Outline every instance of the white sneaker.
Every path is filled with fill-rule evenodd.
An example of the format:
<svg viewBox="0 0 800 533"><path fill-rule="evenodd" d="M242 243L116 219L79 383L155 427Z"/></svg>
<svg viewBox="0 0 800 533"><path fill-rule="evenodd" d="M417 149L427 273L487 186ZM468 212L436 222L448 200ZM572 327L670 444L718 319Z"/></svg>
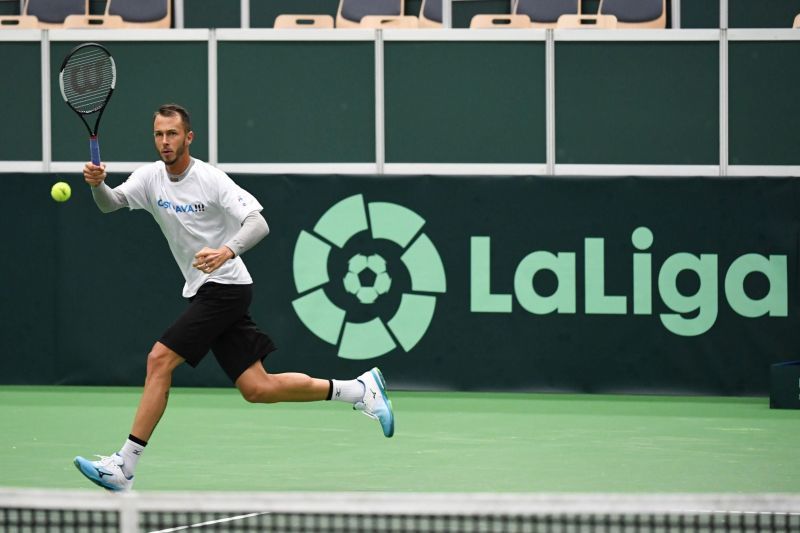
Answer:
<svg viewBox="0 0 800 533"><path fill-rule="evenodd" d="M121 468L124 463L123 459L117 452L110 456L96 456L101 459L97 461L90 461L80 456L74 458L74 464L84 476L94 483L110 491L126 491L132 488L134 477L127 477Z"/></svg>
<svg viewBox="0 0 800 533"><path fill-rule="evenodd" d="M391 401L388 398L385 388L385 381L379 369L376 367L356 378L365 385L365 392L362 400L354 404L354 409L360 410L366 415L379 421L381 425L383 432L386 437L392 437L394 432L394 419Z"/></svg>

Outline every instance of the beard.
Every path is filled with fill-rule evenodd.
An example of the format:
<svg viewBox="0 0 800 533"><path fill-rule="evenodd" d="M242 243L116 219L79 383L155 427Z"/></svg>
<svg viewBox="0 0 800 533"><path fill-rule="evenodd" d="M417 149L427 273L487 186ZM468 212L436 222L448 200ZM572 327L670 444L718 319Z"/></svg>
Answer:
<svg viewBox="0 0 800 533"><path fill-rule="evenodd" d="M164 163L167 165L171 165L178 161L182 157L186 150L186 144L185 140L182 144L173 151L173 156L170 158L165 157L164 154L159 151L159 155Z"/></svg>

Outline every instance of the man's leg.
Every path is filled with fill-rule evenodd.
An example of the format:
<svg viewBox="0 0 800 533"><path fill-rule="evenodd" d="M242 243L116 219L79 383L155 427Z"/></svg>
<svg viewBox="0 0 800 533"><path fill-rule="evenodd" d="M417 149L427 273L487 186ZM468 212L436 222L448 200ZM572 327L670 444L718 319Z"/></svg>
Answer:
<svg viewBox="0 0 800 533"><path fill-rule="evenodd" d="M256 403L301 402L326 400L330 388L330 381L323 379L313 378L305 374L295 373L268 374L260 361L256 361L236 380L235 384L244 398L249 402Z"/></svg>
<svg viewBox="0 0 800 533"><path fill-rule="evenodd" d="M173 370L185 360L160 342L156 342L148 356L147 365L147 373L144 388L133 424L131 433L121 449L110 457L103 457L98 461L90 461L80 456L75 458L74 464L92 482L109 490L118 491L128 490L132 487L135 467L147 443L166 408Z"/></svg>
<svg viewBox="0 0 800 533"><path fill-rule="evenodd" d="M160 342L156 342L148 356L147 365L147 373L144 388L130 434L145 442L149 440L155 428L166 408L171 384L171 380L174 369L186 360Z"/></svg>
<svg viewBox="0 0 800 533"><path fill-rule="evenodd" d="M374 368L351 381L338 381L314 378L300 373L291 373L271 374L267 372L260 361L256 361L241 374L234 383L248 403L302 402L337 399L350 402L354 408L379 421L385 437L391 437L394 432L394 417L391 403L386 392L384 379L379 369Z"/></svg>

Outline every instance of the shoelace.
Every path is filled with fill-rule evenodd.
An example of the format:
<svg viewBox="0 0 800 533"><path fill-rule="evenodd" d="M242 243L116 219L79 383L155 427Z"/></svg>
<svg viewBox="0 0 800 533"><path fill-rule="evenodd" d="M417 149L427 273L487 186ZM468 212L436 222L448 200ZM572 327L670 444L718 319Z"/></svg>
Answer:
<svg viewBox="0 0 800 533"><path fill-rule="evenodd" d="M116 466L120 468L121 464L117 463L117 461L114 456L106 456L95 454L95 457L98 457L100 465L105 467L112 466Z"/></svg>

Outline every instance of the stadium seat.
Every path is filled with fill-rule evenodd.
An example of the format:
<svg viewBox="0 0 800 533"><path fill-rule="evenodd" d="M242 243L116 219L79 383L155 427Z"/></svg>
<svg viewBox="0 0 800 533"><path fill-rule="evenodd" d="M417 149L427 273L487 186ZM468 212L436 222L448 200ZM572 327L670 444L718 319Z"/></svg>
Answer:
<svg viewBox="0 0 800 533"><path fill-rule="evenodd" d="M556 28L560 17L564 15L580 15L580 0L513 0L512 5L512 15L497 14L487 15L477 15L471 20L470 28L518 28L522 27L535 28Z"/></svg>
<svg viewBox="0 0 800 533"><path fill-rule="evenodd" d="M336 28L355 28L362 27L361 22L364 17L374 15L383 17L392 16L400 16L404 15L404 0L340 0L336 18Z"/></svg>
<svg viewBox="0 0 800 533"><path fill-rule="evenodd" d="M22 8L21 15L8 15L0 17L0 28L6 29L13 28L32 28L51 29L62 28L66 19L71 15L88 15L88 0L26 0Z"/></svg>
<svg viewBox="0 0 800 533"><path fill-rule="evenodd" d="M442 0L423 0L420 8L419 19L419 26L423 28L441 28L443 19L442 10Z"/></svg>
<svg viewBox="0 0 800 533"><path fill-rule="evenodd" d="M590 15L586 14L578 15L569 15L565 14L560 16L557 23L557 28L603 29L617 29L617 20L615 16L611 15Z"/></svg>
<svg viewBox="0 0 800 533"><path fill-rule="evenodd" d="M484 14L480 14L472 17L470 24L470 29L487 29L510 28L531 28L532 26L530 19L527 15Z"/></svg>
<svg viewBox="0 0 800 533"><path fill-rule="evenodd" d="M119 16L127 28L171 28L171 6L172 2L169 0L108 0L105 12L105 16Z"/></svg>
<svg viewBox="0 0 800 533"><path fill-rule="evenodd" d="M128 27L124 22L121 17L110 15L70 15L65 20L63 24L63 28L83 28L106 29L111 29L124 28Z"/></svg>
<svg viewBox="0 0 800 533"><path fill-rule="evenodd" d="M334 20L332 16L328 15L287 14L283 14L276 17L273 27L276 29L321 29L334 27Z"/></svg>
<svg viewBox="0 0 800 533"><path fill-rule="evenodd" d="M415 16L391 16L369 15L361 19L360 27L367 28L419 28L419 19Z"/></svg>
<svg viewBox="0 0 800 533"><path fill-rule="evenodd" d="M617 19L617 28L666 28L666 0L601 0L598 10L598 14L605 15L614 15Z"/></svg>
<svg viewBox="0 0 800 533"><path fill-rule="evenodd" d="M105 11L103 15L93 15L85 14L68 16L64 23L64 27L71 28L103 28L107 29L128 28L138 29L159 28L171 28L171 0L107 0Z"/></svg>
<svg viewBox="0 0 800 533"><path fill-rule="evenodd" d="M35 29L39 28L39 23L37 18L33 16L23 15L4 15L0 17L0 29Z"/></svg>
<svg viewBox="0 0 800 533"><path fill-rule="evenodd" d="M532 27L537 28L557 28L559 17L566 14L571 15L580 15L581 11L581 5L580 0L517 0L514 4L511 14L520 15L525 15L529 17Z"/></svg>

